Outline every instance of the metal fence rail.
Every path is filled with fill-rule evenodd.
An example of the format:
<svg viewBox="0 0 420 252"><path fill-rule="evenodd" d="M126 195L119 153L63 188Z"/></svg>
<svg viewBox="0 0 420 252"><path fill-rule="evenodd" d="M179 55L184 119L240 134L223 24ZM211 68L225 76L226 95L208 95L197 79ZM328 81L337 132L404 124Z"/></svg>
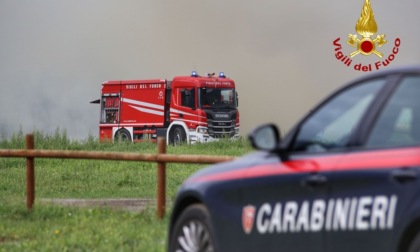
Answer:
<svg viewBox="0 0 420 252"><path fill-rule="evenodd" d="M35 174L34 176L35 165L34 158L52 158L75 159L111 160L126 161L153 162L157 162L157 215L159 219L163 218L165 213L166 191L166 163L170 162L179 163L189 163L210 164L228 161L235 159L235 157L225 156L193 155L180 155L166 154L166 140L163 138L158 138L157 154L123 153L119 152L75 151L51 150L34 150L34 137L32 134L26 135L26 149L0 149L0 157L17 157L26 158L26 183L27 195L26 204L28 209L32 209L34 204L35 196Z"/></svg>

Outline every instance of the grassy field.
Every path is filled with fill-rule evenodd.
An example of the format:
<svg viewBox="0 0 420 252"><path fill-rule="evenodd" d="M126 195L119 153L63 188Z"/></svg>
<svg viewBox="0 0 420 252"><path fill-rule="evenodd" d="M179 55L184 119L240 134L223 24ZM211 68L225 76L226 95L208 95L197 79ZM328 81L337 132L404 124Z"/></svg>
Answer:
<svg viewBox="0 0 420 252"><path fill-rule="evenodd" d="M30 211L26 210L26 185L25 178L26 164L24 158L0 158L0 251L165 251L168 219L170 212L169 204L165 220L157 220L155 209L151 207L141 212L133 212L95 207L76 208L53 205L40 202L44 199L60 198L95 199L118 198L156 198L156 163L88 160L54 159L35 159L36 197L34 209ZM136 144L126 143L99 143L97 138L90 136L85 141L75 141L68 138L65 130L56 129L55 134L48 135L35 131L35 149L44 149L131 152L156 153L157 144L149 143ZM240 156L251 151L251 148L246 140L232 141L227 140L207 144L168 146L167 152L173 154L220 155ZM167 199L172 200L182 182L193 172L205 166L196 164L167 164ZM8 139L0 138L0 149L25 149L25 135L20 131Z"/></svg>

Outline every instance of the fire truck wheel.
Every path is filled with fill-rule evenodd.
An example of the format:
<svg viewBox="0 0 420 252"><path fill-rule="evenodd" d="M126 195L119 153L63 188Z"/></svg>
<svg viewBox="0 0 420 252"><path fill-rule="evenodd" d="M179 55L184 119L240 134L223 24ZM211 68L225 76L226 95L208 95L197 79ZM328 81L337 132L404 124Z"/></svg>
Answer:
<svg viewBox="0 0 420 252"><path fill-rule="evenodd" d="M209 214L207 210L203 205L199 204L195 204L190 206L183 211L180 216L176 222L170 238L169 245L169 251L217 251L214 238L213 231L211 227Z"/></svg>
<svg viewBox="0 0 420 252"><path fill-rule="evenodd" d="M186 134L182 127L175 127L172 132L171 136L170 137L170 142L171 144L176 145L180 144L186 141Z"/></svg>
<svg viewBox="0 0 420 252"><path fill-rule="evenodd" d="M126 129L119 129L116 133L114 139L114 141L131 141L131 137L130 132Z"/></svg>

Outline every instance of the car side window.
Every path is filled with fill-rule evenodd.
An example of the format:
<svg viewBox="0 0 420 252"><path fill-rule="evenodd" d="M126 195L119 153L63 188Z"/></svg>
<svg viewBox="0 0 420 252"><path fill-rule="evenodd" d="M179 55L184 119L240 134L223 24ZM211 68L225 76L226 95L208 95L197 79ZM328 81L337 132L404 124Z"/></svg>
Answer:
<svg viewBox="0 0 420 252"><path fill-rule="evenodd" d="M345 147L348 143L351 133L357 126L362 117L379 91L384 85L386 81L382 78L368 81L351 87L344 90L337 94L319 108L304 121L300 128L292 146L291 151L316 152L325 152L332 149L337 149Z"/></svg>
<svg viewBox="0 0 420 252"><path fill-rule="evenodd" d="M366 147L394 147L416 145L420 144L420 76L413 76L404 78L383 109L373 127L366 143Z"/></svg>

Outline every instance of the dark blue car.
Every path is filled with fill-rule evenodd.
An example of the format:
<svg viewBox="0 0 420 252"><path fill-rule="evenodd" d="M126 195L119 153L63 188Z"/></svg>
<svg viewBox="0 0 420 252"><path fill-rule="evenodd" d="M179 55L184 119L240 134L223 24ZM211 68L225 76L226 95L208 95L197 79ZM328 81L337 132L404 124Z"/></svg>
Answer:
<svg viewBox="0 0 420 252"><path fill-rule="evenodd" d="M218 164L199 171L190 177L181 187L176 198L170 222L168 243L169 251L314 251L419 252L420 246L420 68L413 67L386 71L372 74L348 84L333 94L314 109L282 138L276 126L269 124L258 127L249 136L251 143L258 151L231 162Z"/></svg>

